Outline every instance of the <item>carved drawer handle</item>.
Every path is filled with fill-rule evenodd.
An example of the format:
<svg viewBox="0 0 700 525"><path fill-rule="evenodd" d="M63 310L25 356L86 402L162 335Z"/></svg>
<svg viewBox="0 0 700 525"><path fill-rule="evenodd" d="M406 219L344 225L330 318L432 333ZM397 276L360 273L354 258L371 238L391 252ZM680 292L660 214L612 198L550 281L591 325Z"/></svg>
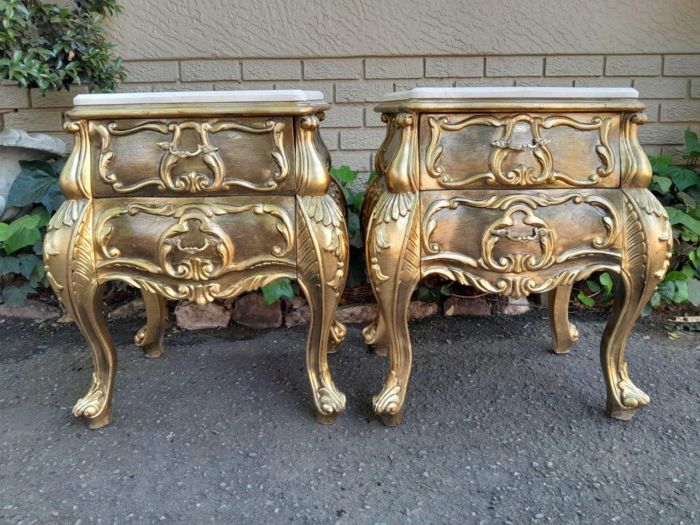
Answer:
<svg viewBox="0 0 700 525"><path fill-rule="evenodd" d="M534 150L549 143L550 141L546 139L542 138L533 139L531 143L527 143L514 145L507 139L502 138L492 141L491 145L503 149L507 149L517 151L527 151Z"/></svg>

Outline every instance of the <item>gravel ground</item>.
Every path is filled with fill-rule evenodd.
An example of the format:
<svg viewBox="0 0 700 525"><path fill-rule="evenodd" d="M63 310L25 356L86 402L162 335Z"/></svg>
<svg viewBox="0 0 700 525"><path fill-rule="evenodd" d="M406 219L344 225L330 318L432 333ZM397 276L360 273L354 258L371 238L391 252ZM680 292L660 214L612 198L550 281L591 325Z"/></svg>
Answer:
<svg viewBox="0 0 700 525"><path fill-rule="evenodd" d="M301 329L257 332L240 328L191 333L169 329L164 356L147 361L130 341L141 321L134 319L110 323L121 359L114 401L113 425L92 432L70 415L70 407L88 386L91 366L88 354L75 327L0 319L0 521L11 523L145 523L158 522L258 524L293 523L371 524L376 523L569 523L689 524L700 522L699 336L686 331L671 341L657 321L639 323L627 346L632 377L652 398L652 404L627 424L604 417L604 386L597 356L603 318L594 314L574 315L582 336L570 356L549 353L549 329L541 311L517 317L441 318L412 323L415 359L409 400L402 426L387 429L371 413L371 396L382 384L385 360L368 353L355 326L331 364L336 380L348 396L348 409L333 426L322 426L314 422L303 363L305 331Z"/></svg>

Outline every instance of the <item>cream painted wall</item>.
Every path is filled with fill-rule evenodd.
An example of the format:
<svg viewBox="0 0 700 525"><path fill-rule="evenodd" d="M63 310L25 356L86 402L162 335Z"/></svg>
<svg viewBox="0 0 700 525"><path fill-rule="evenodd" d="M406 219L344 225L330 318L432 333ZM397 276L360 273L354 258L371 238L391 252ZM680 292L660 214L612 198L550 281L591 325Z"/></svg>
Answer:
<svg viewBox="0 0 700 525"><path fill-rule="evenodd" d="M114 21L112 34L126 60L222 57L319 57L424 55L469 55L587 53L683 53L700 51L700 0L319 0L121 0L125 12Z"/></svg>
<svg viewBox="0 0 700 525"><path fill-rule="evenodd" d="M650 123L640 128L640 140L649 153L679 156L685 129L700 131L700 0L228 0L119 0L124 12L109 20L110 35L125 63L128 76L120 91L201 90L307 88L321 91L333 105L321 130L335 165L345 164L364 172L371 170L373 155L383 138L383 124L372 109L383 93L418 86L635 86L646 105ZM42 95L12 86L0 86L0 110L5 126L52 133L70 141L71 137L61 131L62 116L78 89Z"/></svg>

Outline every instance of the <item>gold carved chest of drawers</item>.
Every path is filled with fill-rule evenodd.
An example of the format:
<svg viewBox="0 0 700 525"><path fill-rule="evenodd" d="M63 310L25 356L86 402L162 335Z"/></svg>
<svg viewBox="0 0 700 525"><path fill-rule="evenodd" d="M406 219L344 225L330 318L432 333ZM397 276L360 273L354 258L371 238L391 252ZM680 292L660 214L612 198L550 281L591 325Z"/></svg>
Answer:
<svg viewBox="0 0 700 525"><path fill-rule="evenodd" d="M343 196L329 175L330 159L317 130L327 107L320 92L286 91L78 95L65 128L75 134L75 147L61 175L60 186L67 199L49 224L44 250L47 275L56 294L76 322L91 349L95 368L90 389L72 410L94 428L109 424L117 358L101 309L104 284L115 279L141 289L149 318L135 339L149 357L161 354L167 299L204 303L234 297L284 277L297 280L309 303L312 315L308 339L306 363L318 420L329 423L344 409L345 397L335 386L329 372L326 356L345 336L345 328L333 318L347 273L348 243Z"/></svg>
<svg viewBox="0 0 700 525"><path fill-rule="evenodd" d="M533 293L547 293L555 352L566 353L579 334L567 318L571 285L597 271L607 271L616 277L614 306L601 341L601 361L607 389L607 415L628 420L635 410L649 403L649 397L630 381L623 350L633 325L667 269L672 247L671 227L664 209L646 188L651 178L651 167L637 140L637 126L647 121L634 89L536 88L416 88L411 91L391 94L377 108L387 126L386 137L376 156L377 179L369 186L363 210L368 271L379 305L377 320L363 331L366 342L388 356L388 375L383 389L374 399L374 409L388 425L400 422L410 373L412 353L407 324L407 309L412 292L421 278L435 274L485 292L521 297Z"/></svg>

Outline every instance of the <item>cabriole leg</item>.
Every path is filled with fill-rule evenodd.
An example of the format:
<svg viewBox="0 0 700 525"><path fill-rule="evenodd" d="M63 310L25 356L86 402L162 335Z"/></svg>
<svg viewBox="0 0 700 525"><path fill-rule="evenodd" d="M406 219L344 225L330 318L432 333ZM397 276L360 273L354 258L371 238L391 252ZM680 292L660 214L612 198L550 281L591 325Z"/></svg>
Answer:
<svg viewBox="0 0 700 525"><path fill-rule="evenodd" d="M134 343L138 346L142 348L146 357L153 358L160 356L163 350L163 339L166 327L167 313L167 302L163 297L150 291L142 290L142 295L146 310L146 323L137 333L134 338Z"/></svg>
<svg viewBox="0 0 700 525"><path fill-rule="evenodd" d="M322 423L332 423L345 407L346 397L334 384L329 368L327 357L329 346L338 344L344 336L345 327L334 319L337 305L345 284L348 259L348 237L342 212L330 195L298 197L297 216L298 245L297 250L298 282L310 305L311 319L307 343L306 364L316 410L317 420Z"/></svg>
<svg viewBox="0 0 700 525"><path fill-rule="evenodd" d="M560 354L569 352L573 344L579 337L579 332L575 325L569 321L569 308L570 294L574 283L562 285L550 291L548 297L549 320L552 332L553 343L553 349L555 353Z"/></svg>
<svg viewBox="0 0 700 525"><path fill-rule="evenodd" d="M387 426L400 424L411 369L412 353L407 321L410 298L419 280L420 268L417 215L417 196L412 193L385 193L380 198L370 220L366 243L368 271L378 304L378 316L374 330L375 342L382 342L376 338L378 329L384 328L386 345L388 352L388 372L383 390L373 398L373 408ZM380 317L385 323L381 324Z"/></svg>
<svg viewBox="0 0 700 525"><path fill-rule="evenodd" d="M90 348L94 365L94 369L91 386L85 396L78 400L73 409L73 415L77 417L83 417L90 428L95 429L108 425L111 421L111 403L117 364L117 356L105 322L103 310L103 298L104 284L92 283L80 296L76 297L71 313Z"/></svg>
<svg viewBox="0 0 700 525"><path fill-rule="evenodd" d="M91 385L86 395L77 402L72 412L75 416L85 418L90 428L99 428L111 423L111 400L117 364L117 356L105 322L103 310L103 298L104 284L98 282L92 242L92 206L90 201L85 199L69 199L63 203L49 223L44 241L44 257L47 279L65 309L75 321L91 350L94 366Z"/></svg>
<svg viewBox="0 0 700 525"><path fill-rule="evenodd" d="M629 420L637 409L649 404L650 398L630 380L624 353L626 344L635 322L667 270L672 252L672 232L665 210L649 191L642 189L625 190L625 237L623 257L619 276L616 276L614 306L601 341L601 361L607 389L606 414L616 419Z"/></svg>

